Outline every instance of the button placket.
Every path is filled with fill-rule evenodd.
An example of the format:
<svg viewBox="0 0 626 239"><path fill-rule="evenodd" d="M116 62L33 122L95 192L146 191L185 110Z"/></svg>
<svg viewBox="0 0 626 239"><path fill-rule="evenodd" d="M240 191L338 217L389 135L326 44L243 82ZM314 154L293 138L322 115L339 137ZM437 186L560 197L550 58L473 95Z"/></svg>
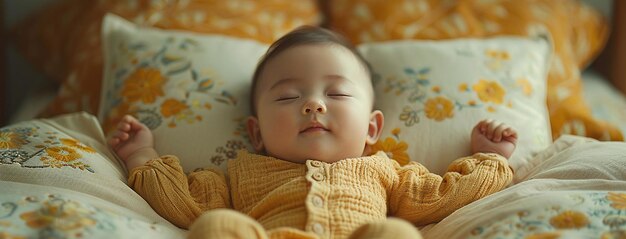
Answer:
<svg viewBox="0 0 626 239"><path fill-rule="evenodd" d="M305 176L310 186L307 197L306 206L308 214L306 226L307 230L316 234L323 238L327 238L330 231L328 223L329 218L328 211L326 207L326 197L329 193L330 188L327 181L328 177L326 174L326 165L324 162L313 160L307 160L306 165L307 169L306 176Z"/></svg>
<svg viewBox="0 0 626 239"><path fill-rule="evenodd" d="M319 223L314 223L312 227L313 232L319 235L324 235L324 227Z"/></svg>
<svg viewBox="0 0 626 239"><path fill-rule="evenodd" d="M325 178L325 177L321 172L317 172L312 175L313 179L319 182L319 181L323 181Z"/></svg>
<svg viewBox="0 0 626 239"><path fill-rule="evenodd" d="M321 167L322 165L323 164L319 161L312 161L311 164L313 167Z"/></svg>
<svg viewBox="0 0 626 239"><path fill-rule="evenodd" d="M316 195L314 197L313 195L312 201L313 205L317 207L322 208L324 205L324 201L321 196Z"/></svg>

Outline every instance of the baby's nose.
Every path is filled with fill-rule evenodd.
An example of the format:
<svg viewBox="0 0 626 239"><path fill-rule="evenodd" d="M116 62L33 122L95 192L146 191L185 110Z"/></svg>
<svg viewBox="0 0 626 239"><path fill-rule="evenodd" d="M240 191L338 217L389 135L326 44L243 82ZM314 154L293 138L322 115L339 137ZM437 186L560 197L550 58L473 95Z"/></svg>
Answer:
<svg viewBox="0 0 626 239"><path fill-rule="evenodd" d="M304 104L304 105L302 109L302 113L306 115L306 114L313 113L326 113L326 107L323 101L319 100L311 100Z"/></svg>

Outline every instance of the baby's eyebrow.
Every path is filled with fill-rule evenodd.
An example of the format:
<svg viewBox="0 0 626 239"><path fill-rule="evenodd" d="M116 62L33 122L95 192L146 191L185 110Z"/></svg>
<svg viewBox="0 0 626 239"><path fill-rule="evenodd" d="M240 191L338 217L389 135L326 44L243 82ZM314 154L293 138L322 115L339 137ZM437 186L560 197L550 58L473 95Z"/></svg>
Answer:
<svg viewBox="0 0 626 239"><path fill-rule="evenodd" d="M274 83L268 90L272 90L282 85L293 83L299 81L299 79L295 78L283 78ZM328 74L330 75L325 75L324 78L326 80L341 82L351 82L349 79L341 75L333 74Z"/></svg>
<svg viewBox="0 0 626 239"><path fill-rule="evenodd" d="M297 81L297 79L293 78L285 78L278 81L271 86L269 90L271 90L278 87L278 86L291 83Z"/></svg>
<svg viewBox="0 0 626 239"><path fill-rule="evenodd" d="M326 75L325 78L331 80L347 81L351 81L349 79L341 75L333 74L328 74L330 75Z"/></svg>

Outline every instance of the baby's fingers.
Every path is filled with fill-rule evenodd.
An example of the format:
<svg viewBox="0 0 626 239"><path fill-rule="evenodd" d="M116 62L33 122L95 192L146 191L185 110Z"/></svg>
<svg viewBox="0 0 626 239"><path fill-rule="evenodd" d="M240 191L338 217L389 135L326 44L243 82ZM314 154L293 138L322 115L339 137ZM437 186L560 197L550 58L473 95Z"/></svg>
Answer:
<svg viewBox="0 0 626 239"><path fill-rule="evenodd" d="M493 120L489 119L484 119L486 120L481 120L476 126L481 134L486 135L488 129L490 124L491 124Z"/></svg>
<svg viewBox="0 0 626 239"><path fill-rule="evenodd" d="M108 143L110 146L114 148L115 147L120 143L120 140L119 139L115 137L112 137L108 139Z"/></svg>
<svg viewBox="0 0 626 239"><path fill-rule="evenodd" d="M496 134L496 130L502 125L502 123L495 121L491 121L488 126L487 133L486 132L486 137L491 140L494 141L494 138Z"/></svg>
<svg viewBox="0 0 626 239"><path fill-rule="evenodd" d="M494 131L494 136L492 140L494 142L500 142L502 139L504 135L503 135L506 130L508 126L505 125L505 124L501 124L497 126Z"/></svg>
<svg viewBox="0 0 626 239"><path fill-rule="evenodd" d="M119 122L117 128L118 131L127 132L131 130L131 126L130 122L128 122L123 120Z"/></svg>
<svg viewBox="0 0 626 239"><path fill-rule="evenodd" d="M112 139L117 140L117 141L115 142L120 143L129 139L130 135L127 133L122 131L118 131L113 135Z"/></svg>
<svg viewBox="0 0 626 239"><path fill-rule="evenodd" d="M518 136L517 137L517 132L512 128L507 128L503 133L503 139L513 143L516 143Z"/></svg>

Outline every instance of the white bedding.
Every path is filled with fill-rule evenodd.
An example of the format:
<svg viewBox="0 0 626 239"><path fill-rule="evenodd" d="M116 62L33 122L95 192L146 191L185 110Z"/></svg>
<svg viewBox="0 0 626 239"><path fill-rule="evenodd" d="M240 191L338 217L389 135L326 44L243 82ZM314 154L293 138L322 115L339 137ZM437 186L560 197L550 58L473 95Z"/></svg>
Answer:
<svg viewBox="0 0 626 239"><path fill-rule="evenodd" d="M423 229L426 238L526 238L532 236L539 238L596 238L626 232L626 175L626 143L618 142L602 142L574 136L565 136L558 139L556 143L534 159L537 164L527 175L516 175L516 183L508 188L464 207L460 209L435 225L430 225Z"/></svg>

